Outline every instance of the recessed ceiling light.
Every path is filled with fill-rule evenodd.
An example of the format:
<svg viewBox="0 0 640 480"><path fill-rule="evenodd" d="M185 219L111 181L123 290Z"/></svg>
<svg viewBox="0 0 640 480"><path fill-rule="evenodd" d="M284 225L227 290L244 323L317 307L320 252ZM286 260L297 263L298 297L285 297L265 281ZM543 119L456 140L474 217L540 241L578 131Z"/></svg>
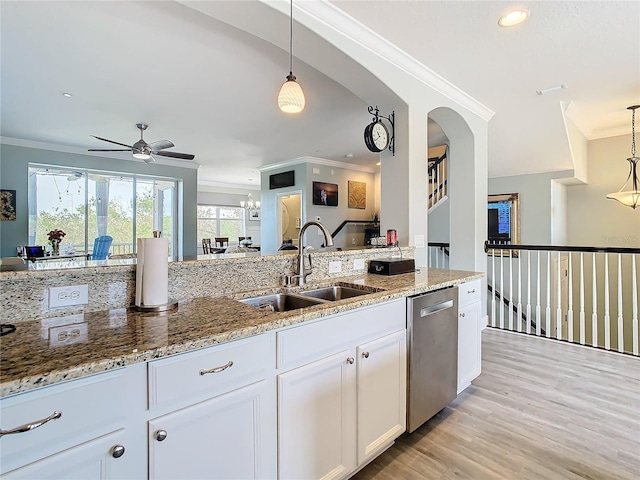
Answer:
<svg viewBox="0 0 640 480"><path fill-rule="evenodd" d="M62 96L69 98L73 97L72 96L72 94L66 92L62 94L64 95Z"/></svg>
<svg viewBox="0 0 640 480"><path fill-rule="evenodd" d="M504 15L499 19L498 24L503 27L510 27L514 26L523 22L527 19L529 15L529 11L524 9L518 9L510 12Z"/></svg>

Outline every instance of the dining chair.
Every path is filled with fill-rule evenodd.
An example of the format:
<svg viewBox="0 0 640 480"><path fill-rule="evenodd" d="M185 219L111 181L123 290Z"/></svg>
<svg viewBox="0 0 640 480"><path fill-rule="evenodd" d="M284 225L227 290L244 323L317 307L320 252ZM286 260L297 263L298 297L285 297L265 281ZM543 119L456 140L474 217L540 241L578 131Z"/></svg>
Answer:
<svg viewBox="0 0 640 480"><path fill-rule="evenodd" d="M215 237L215 246L218 247L225 247L229 245L229 238L227 237Z"/></svg>
<svg viewBox="0 0 640 480"><path fill-rule="evenodd" d="M208 254L212 253L211 240L210 238L203 238L202 240L203 254Z"/></svg>
<svg viewBox="0 0 640 480"><path fill-rule="evenodd" d="M100 236L95 239L93 248L92 253L87 256L87 260L106 260L108 256L111 245L113 241L113 237L106 235Z"/></svg>
<svg viewBox="0 0 640 480"><path fill-rule="evenodd" d="M240 236L238 237L238 241L239 245L243 240L246 240L244 239L248 237Z"/></svg>

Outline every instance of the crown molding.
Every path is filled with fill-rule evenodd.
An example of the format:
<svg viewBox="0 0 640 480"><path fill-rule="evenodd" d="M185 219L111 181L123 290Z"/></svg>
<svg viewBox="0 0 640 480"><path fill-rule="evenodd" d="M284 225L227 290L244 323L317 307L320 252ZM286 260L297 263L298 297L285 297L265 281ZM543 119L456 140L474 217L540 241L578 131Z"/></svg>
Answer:
<svg viewBox="0 0 640 480"><path fill-rule="evenodd" d="M210 187L225 188L243 190L260 191L261 187L258 185L252 185L236 183L221 182L217 181L205 180L206 179L201 180L199 179L197 183L199 185Z"/></svg>
<svg viewBox="0 0 640 480"><path fill-rule="evenodd" d="M258 170L261 172L271 171L279 168L301 164L311 163L333 167L337 168L341 168L368 173L377 173L378 169L370 167L348 163L333 160L310 156L305 156L296 158L259 167Z"/></svg>
<svg viewBox="0 0 640 480"><path fill-rule="evenodd" d="M108 152L90 152L83 148L79 147L66 146L62 145L44 142L0 136L0 144L60 152L65 153L76 154L104 158L110 158L118 160L132 161L138 163L142 161L132 157ZM155 164L169 166L193 169L198 169L200 165L196 162L192 162L188 163L175 160L160 158L156 156L156 160Z"/></svg>
<svg viewBox="0 0 640 480"><path fill-rule="evenodd" d="M345 37L369 50L401 70L458 104L475 114L484 120L489 121L496 113L463 91L368 27L349 15L327 0L298 2L293 6L298 11L304 13ZM281 12L289 15L289 3L281 0L260 0Z"/></svg>

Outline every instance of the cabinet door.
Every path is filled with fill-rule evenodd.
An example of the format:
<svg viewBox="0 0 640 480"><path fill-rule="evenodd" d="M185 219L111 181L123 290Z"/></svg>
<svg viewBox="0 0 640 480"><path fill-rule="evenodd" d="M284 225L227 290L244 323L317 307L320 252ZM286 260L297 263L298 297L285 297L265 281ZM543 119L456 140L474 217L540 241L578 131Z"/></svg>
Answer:
<svg viewBox="0 0 640 480"><path fill-rule="evenodd" d="M481 337L480 314L481 306L480 302L474 302L459 309L458 324L458 393L467 388L470 384L481 372Z"/></svg>
<svg viewBox="0 0 640 480"><path fill-rule="evenodd" d="M357 372L358 440L358 464L360 465L376 456L406 430L406 331L403 330L364 344L357 348L358 368Z"/></svg>
<svg viewBox="0 0 640 480"><path fill-rule="evenodd" d="M241 479L269 479L275 477L276 466L275 462L276 448L275 421L272 413L275 409L275 394L272 383L264 380L152 420L148 423L149 443L149 477L156 480L185 478L192 479L218 479L222 480Z"/></svg>
<svg viewBox="0 0 640 480"><path fill-rule="evenodd" d="M136 457L126 450L127 443L124 439L124 430L120 430L46 458L5 474L1 477L7 480L30 479L101 480L133 478L140 473L135 464L140 463ZM124 454L114 458L115 447L124 447Z"/></svg>
<svg viewBox="0 0 640 480"><path fill-rule="evenodd" d="M307 480L320 479L327 480L343 477L356 467L356 431L356 405L355 390L356 368L353 350L345 350L282 374L278 376L278 420L279 450L278 477L283 480Z"/></svg>

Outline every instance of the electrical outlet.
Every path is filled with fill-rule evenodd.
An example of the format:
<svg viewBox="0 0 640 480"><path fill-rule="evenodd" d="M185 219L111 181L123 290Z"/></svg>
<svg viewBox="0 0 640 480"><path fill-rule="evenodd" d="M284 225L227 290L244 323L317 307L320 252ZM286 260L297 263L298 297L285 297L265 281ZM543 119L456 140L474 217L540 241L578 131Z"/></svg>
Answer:
<svg viewBox="0 0 640 480"><path fill-rule="evenodd" d="M330 261L329 264L328 269L328 273L340 273L342 270L342 262L340 261Z"/></svg>
<svg viewBox="0 0 640 480"><path fill-rule="evenodd" d="M353 269L354 271L359 270L364 270L365 268L365 260L363 259L355 259L353 265Z"/></svg>
<svg viewBox="0 0 640 480"><path fill-rule="evenodd" d="M318 175L320 174L320 170L319 168L313 167L312 171L314 175Z"/></svg>
<svg viewBox="0 0 640 480"><path fill-rule="evenodd" d="M425 247L425 239L424 235L415 235L414 238L414 243L416 248L421 248Z"/></svg>
<svg viewBox="0 0 640 480"><path fill-rule="evenodd" d="M88 339L88 323L84 323L65 325L50 328L49 335L49 339L50 347L57 347L86 342Z"/></svg>
<svg viewBox="0 0 640 480"><path fill-rule="evenodd" d="M55 287L49 288L49 307L52 308L70 306L88 304L88 285L74 285L76 286Z"/></svg>

